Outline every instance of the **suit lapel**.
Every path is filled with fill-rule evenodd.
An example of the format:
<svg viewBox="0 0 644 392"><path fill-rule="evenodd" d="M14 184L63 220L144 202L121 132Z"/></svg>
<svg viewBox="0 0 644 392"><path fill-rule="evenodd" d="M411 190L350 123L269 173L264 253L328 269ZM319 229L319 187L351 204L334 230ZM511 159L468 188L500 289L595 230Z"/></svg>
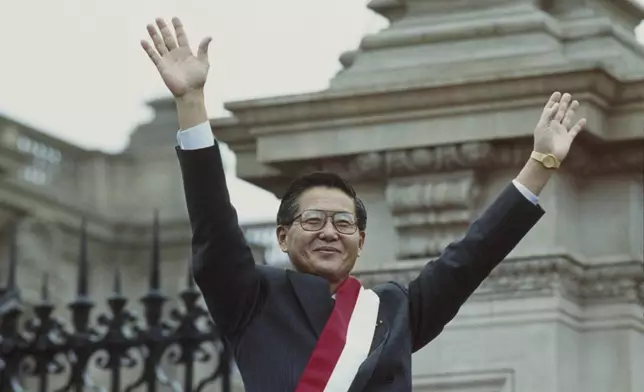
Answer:
<svg viewBox="0 0 644 392"><path fill-rule="evenodd" d="M374 332L374 336L371 347L370 351L370 355L374 353L384 342L389 333L389 326L387 322L381 318L380 311L379 313L378 323Z"/></svg>
<svg viewBox="0 0 644 392"><path fill-rule="evenodd" d="M319 338L333 309L333 300L329 288L328 282L323 278L308 274L299 273L291 270L287 270L287 276L296 294L296 296L312 328L315 332L317 338Z"/></svg>

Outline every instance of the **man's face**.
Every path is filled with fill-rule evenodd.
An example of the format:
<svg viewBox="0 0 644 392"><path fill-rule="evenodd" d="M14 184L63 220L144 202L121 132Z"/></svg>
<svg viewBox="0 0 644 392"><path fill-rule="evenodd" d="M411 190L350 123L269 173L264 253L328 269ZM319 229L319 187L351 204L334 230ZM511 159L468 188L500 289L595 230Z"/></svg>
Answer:
<svg viewBox="0 0 644 392"><path fill-rule="evenodd" d="M297 219L288 227L281 226L277 228L277 235L280 246L283 251L287 252L296 270L324 277L332 283L338 283L350 273L364 244L365 233L357 229L354 201L342 191L337 189L324 187L315 187L309 189L302 194L298 201L299 209L296 215Z"/></svg>

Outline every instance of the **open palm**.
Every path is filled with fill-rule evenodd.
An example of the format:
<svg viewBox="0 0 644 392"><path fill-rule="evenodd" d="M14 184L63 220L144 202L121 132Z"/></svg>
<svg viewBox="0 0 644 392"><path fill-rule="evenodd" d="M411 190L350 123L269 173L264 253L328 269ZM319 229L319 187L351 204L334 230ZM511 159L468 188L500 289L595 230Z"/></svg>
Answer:
<svg viewBox="0 0 644 392"><path fill-rule="evenodd" d="M579 106L579 101L573 100L569 93L563 94L555 92L546 104L539 122L536 127L534 133L534 150L541 153L554 155L559 161L563 161L566 157L575 138L583 128L586 122L586 118L582 118L573 125L572 120L575 113Z"/></svg>
<svg viewBox="0 0 644 392"><path fill-rule="evenodd" d="M167 87L175 97L181 97L193 91L200 91L204 87L209 69L208 48L211 38L204 38L199 45L196 57L191 51L188 39L181 22L178 18L173 18L172 22L176 35L176 39L168 25L161 19L156 19L156 26L149 24L147 29L154 45L142 39L141 45L153 62Z"/></svg>

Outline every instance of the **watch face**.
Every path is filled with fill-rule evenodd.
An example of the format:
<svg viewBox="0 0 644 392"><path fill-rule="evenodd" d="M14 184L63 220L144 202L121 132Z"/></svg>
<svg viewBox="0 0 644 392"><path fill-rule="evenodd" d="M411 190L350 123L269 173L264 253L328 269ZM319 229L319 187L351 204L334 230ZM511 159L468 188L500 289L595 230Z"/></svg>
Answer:
<svg viewBox="0 0 644 392"><path fill-rule="evenodd" d="M555 166L555 162L554 157L548 155L543 158L543 163L545 167L550 168L554 167Z"/></svg>

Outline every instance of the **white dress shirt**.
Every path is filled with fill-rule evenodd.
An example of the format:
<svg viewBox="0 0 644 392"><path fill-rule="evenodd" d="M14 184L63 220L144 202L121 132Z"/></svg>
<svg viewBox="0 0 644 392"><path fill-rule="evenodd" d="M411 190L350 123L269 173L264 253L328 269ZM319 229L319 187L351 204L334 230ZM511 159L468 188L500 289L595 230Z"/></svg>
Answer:
<svg viewBox="0 0 644 392"><path fill-rule="evenodd" d="M215 141L209 122L205 122L184 130L180 130L177 134L177 141L180 148L184 150L193 150L205 148L213 146ZM516 180L512 180L512 182L517 189L521 193L531 202L536 205L539 203L539 198L535 195L523 185Z"/></svg>

